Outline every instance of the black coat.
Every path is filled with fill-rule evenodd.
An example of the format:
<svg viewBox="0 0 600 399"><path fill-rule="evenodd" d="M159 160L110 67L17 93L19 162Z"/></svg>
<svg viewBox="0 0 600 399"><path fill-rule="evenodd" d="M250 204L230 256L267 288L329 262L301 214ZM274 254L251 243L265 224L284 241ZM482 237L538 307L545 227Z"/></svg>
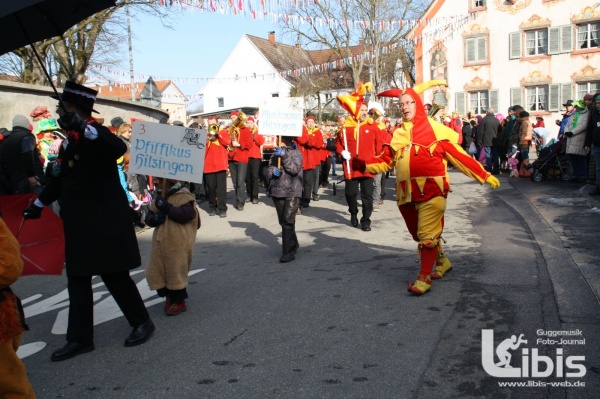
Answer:
<svg viewBox="0 0 600 399"><path fill-rule="evenodd" d="M90 141L81 134L76 142L71 137L66 148L62 147L59 153L60 167L59 177L51 180L38 197L46 206L61 197L60 214L64 222L67 274L85 276L107 274L134 269L142 263L126 195L120 183L116 161L127 151L126 144L105 127L97 124L92 124L98 131L98 138Z"/></svg>
<svg viewBox="0 0 600 399"><path fill-rule="evenodd" d="M490 146L498 145L498 138L501 134L502 130L501 124L495 116L491 114L487 114L483 119L480 125L479 130L479 134L477 144L481 146L492 147Z"/></svg>
<svg viewBox="0 0 600 399"><path fill-rule="evenodd" d="M4 176L6 180L5 186L6 192L11 194L18 193L27 193L32 192L28 181L28 177L35 177L42 183L44 182L43 173L43 166L40 159L40 155L39 151L35 145L35 138L30 130L22 127L15 127L5 139L0 150L0 158ZM27 138L30 141L23 141Z"/></svg>

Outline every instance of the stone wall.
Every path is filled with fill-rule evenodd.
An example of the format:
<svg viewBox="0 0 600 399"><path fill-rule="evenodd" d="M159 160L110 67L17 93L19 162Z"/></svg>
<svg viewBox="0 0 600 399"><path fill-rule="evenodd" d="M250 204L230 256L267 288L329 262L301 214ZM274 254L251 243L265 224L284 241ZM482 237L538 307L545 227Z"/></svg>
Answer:
<svg viewBox="0 0 600 399"><path fill-rule="evenodd" d="M59 102L49 96L54 95L53 89L49 87L3 81L0 81L0 127L5 127L10 130L12 127L12 119L14 115L21 114L27 117L31 120L29 116L32 110L37 106L46 106L53 116L57 118L56 109ZM118 116L122 117L126 122L130 122L132 118L154 122L158 122L163 117L169 117L168 113L162 109L130 101L110 99L99 95L94 108L100 114L92 114L98 118L103 118L106 126L110 126L110 121L113 117ZM63 90L58 88L59 94Z"/></svg>

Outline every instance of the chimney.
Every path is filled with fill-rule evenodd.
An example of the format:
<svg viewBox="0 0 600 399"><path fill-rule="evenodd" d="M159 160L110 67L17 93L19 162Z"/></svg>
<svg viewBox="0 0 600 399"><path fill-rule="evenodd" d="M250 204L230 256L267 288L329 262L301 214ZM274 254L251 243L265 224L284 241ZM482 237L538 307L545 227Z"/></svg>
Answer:
<svg viewBox="0 0 600 399"><path fill-rule="evenodd" d="M275 31L270 31L268 35L268 39L270 43L275 44Z"/></svg>

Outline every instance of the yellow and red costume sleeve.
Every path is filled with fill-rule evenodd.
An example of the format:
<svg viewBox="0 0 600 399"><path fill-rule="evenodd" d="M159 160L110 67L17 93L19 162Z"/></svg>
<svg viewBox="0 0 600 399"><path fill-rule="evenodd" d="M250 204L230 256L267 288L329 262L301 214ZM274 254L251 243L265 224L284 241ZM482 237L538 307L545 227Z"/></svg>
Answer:
<svg viewBox="0 0 600 399"><path fill-rule="evenodd" d="M426 201L437 196L447 196L450 186L445 164L449 161L461 172L483 184L490 175L480 163L470 157L458 144L458 135L453 130L430 119L425 115L420 98L412 89L405 89L404 94L408 94L415 100L416 114L412 121L404 121L402 125L394 131L392 139L390 143L379 156L366 160L366 172L375 173L384 173L395 167L396 175L396 185L398 205L414 202Z"/></svg>

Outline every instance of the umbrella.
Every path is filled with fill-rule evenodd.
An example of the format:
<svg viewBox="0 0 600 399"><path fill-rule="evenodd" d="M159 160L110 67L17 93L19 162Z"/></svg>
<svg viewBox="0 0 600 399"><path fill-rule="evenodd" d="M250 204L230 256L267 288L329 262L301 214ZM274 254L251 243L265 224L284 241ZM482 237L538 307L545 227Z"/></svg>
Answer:
<svg viewBox="0 0 600 399"><path fill-rule="evenodd" d="M116 0L5 0L0 3L0 42L0 54L2 54L41 40L61 35L72 26L99 11L115 5Z"/></svg>
<svg viewBox="0 0 600 399"><path fill-rule="evenodd" d="M116 0L1 0L0 6L0 55L40 40L62 35L70 27L99 11L115 5ZM36 49L32 46L35 55L57 97L60 98L56 89ZM60 105L66 110L61 100Z"/></svg>
<svg viewBox="0 0 600 399"><path fill-rule="evenodd" d="M40 219L24 220L23 211L35 198L35 194L15 194L13 195L0 195L0 209L2 217L8 228L18 240L24 265L22 275L45 274L61 275L65 259L64 234L62 220L50 209L44 210Z"/></svg>

